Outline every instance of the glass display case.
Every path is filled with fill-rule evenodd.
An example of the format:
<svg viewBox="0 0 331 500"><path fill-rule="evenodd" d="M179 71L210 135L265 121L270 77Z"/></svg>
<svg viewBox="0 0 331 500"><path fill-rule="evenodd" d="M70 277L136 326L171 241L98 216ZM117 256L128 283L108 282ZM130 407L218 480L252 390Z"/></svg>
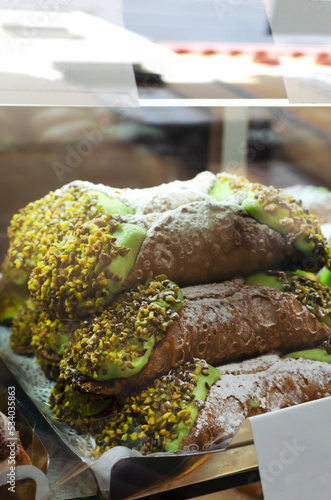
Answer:
<svg viewBox="0 0 331 500"><path fill-rule="evenodd" d="M327 21L331 8L330 2L295 2L252 0L173 0L166 3L156 0L106 2L102 0L92 3L83 0L21 1L0 1L0 41L2 47L0 79L0 258L3 263L11 243L7 231L14 215L29 204L76 180L109 186L118 190L151 188L176 181L185 183L206 171L214 175L226 173L279 189L301 199L320 221L324 238L330 239L331 210L330 206L331 176L330 74L331 58ZM21 412L33 415L33 432L47 457L36 480L37 488L28 491L32 498L58 500L81 499L188 498L201 497L205 500L262 499L266 479L257 457L254 432L248 419L225 450L144 456L121 447L108 460L97 462L91 450L95 444L93 436L84 436L53 420L47 399L54 384L43 373L36 359L13 353L9 340L12 317L4 317L1 308L12 292L6 281L0 291L0 355L0 388L15 387L16 402ZM284 475L276 471L271 482ZM25 230L26 246L32 235ZM49 490L41 489L46 477ZM265 489L265 500L273 498ZM6 278L6 263L1 270Z"/></svg>

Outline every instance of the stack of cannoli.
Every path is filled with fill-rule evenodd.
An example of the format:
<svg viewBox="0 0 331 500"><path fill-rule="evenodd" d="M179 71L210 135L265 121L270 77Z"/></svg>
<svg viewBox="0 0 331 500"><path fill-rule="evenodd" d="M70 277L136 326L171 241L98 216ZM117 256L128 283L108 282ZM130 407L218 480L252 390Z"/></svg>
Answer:
<svg viewBox="0 0 331 500"><path fill-rule="evenodd" d="M96 456L115 446L124 445L144 453L225 447L246 417L331 395L329 353L331 330L331 304L329 287L318 280L319 270L330 267L329 249L318 221L302 204L283 192L233 175L204 173L191 181L174 183L144 190L120 190L78 182L69 185L22 210L13 220L9 231L10 245L3 272L16 284L29 287L29 300L13 320L11 346L17 352L35 354L49 376L58 378L50 399L54 415L81 430L87 426L96 436Z"/></svg>

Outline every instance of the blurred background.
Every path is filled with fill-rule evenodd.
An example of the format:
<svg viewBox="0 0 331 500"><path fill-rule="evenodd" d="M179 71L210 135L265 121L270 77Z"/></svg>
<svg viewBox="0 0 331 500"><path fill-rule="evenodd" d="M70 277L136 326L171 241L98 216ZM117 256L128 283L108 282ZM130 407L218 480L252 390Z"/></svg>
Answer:
<svg viewBox="0 0 331 500"><path fill-rule="evenodd" d="M300 88L306 89L309 75L315 88L328 90L331 54L325 40L299 37L285 29L286 44L274 44L272 29L272 17L268 17L263 0L169 0L166 4L158 0L123 0L111 8L105 1L94 2L56 0L42 5L39 1L0 1L0 40L13 50L1 54L0 105L0 259L7 249L6 229L13 214L28 203L73 180L80 179L122 187L144 187L180 179L187 179L206 169L214 171L227 170L279 187L302 183L331 187L331 170L329 163L331 148L331 130L330 109L323 99L314 106L291 105L288 95L288 75L283 68L292 67L292 75L301 75ZM80 92L84 92L84 105L49 105L43 97L49 83L53 97L58 87L74 97ZM132 101L119 100L117 105L110 105L108 97L125 88ZM22 88L27 98L32 87L40 102L20 103ZM19 63L12 63L14 55Z"/></svg>

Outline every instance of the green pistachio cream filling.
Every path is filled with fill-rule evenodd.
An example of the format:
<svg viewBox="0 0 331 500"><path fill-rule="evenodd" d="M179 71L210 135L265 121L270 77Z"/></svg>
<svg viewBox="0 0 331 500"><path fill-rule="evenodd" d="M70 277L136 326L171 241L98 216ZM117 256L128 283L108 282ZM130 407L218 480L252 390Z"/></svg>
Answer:
<svg viewBox="0 0 331 500"><path fill-rule="evenodd" d="M85 223L77 224L74 231L68 232L63 240L50 246L39 261L31 274L28 284L31 296L45 309L60 318L79 319L85 316L101 312L110 302L122 285L133 265L141 245L146 235L146 230L136 224L120 223L115 216L107 215Z"/></svg>
<svg viewBox="0 0 331 500"><path fill-rule="evenodd" d="M220 174L217 181L210 191L210 195L219 201L224 201L234 195L242 192L242 196L237 200L240 204L253 218L275 230L287 238L300 252L311 260L314 268L318 266L317 270L324 266L330 267L331 259L328 250L327 241L322 235L320 225L316 217L303 207L301 202L288 195L281 190L255 183L251 183L247 179L229 174Z"/></svg>
<svg viewBox="0 0 331 500"><path fill-rule="evenodd" d="M286 358L293 358L297 359L301 358L315 361L331 363L331 354L326 351L325 349L321 348L312 348L314 349L310 349L293 352L288 354L283 357Z"/></svg>
<svg viewBox="0 0 331 500"><path fill-rule="evenodd" d="M128 396L124 399L116 400L110 417L103 421L101 431L96 433L96 445L95 456L99 456L110 448L117 446L124 446L139 451L144 455L156 452L175 452L181 449L183 440L189 433L198 415L199 409L203 406L210 388L214 382L220 378L221 374L217 369L209 365L204 360L194 359L192 361L172 370L166 375L157 379L146 388L137 394Z"/></svg>
<svg viewBox="0 0 331 500"><path fill-rule="evenodd" d="M107 309L80 328L75 331L73 340L66 352L60 368L65 372L67 364L73 365L80 374L101 381L131 377L140 371L147 363L155 343L163 338L168 328L178 317L177 311L182 307L183 299L180 288L162 275L148 283L118 295L117 299Z"/></svg>
<svg viewBox="0 0 331 500"><path fill-rule="evenodd" d="M318 281L309 280L306 276L299 274L294 274L290 272L274 271L267 272L260 272L250 276L245 279L245 284L251 286L258 285L270 287L280 291L292 294L311 312L320 320L325 322L331 328L331 293L329 288Z"/></svg>
<svg viewBox="0 0 331 500"><path fill-rule="evenodd" d="M52 352L60 357L62 356L65 348L72 340L74 331L79 327L80 323L76 321L55 319L50 318L45 312L41 312L38 319L34 325L31 343L35 350L42 355L46 354L48 352Z"/></svg>
<svg viewBox="0 0 331 500"><path fill-rule="evenodd" d="M318 280L322 283L326 285L330 288L331 288L331 270L328 268L324 267L318 275Z"/></svg>
<svg viewBox="0 0 331 500"><path fill-rule="evenodd" d="M108 408L112 404L112 400L108 399L101 399L81 393L73 388L60 374L57 382L51 392L49 403L54 416L59 419L74 427L81 427L81 420L83 420L84 424L87 424L90 417L98 416Z"/></svg>
<svg viewBox="0 0 331 500"><path fill-rule="evenodd" d="M67 231L73 228L73 224L79 221L85 222L94 218L101 214L115 214L124 215L134 212L119 200L110 197L99 191L78 184L69 186L65 189L52 192L39 200L30 203L13 216L8 230L9 246L7 255L8 271L17 284L26 283L33 268L37 264L39 254L52 244L60 241L64 238Z"/></svg>

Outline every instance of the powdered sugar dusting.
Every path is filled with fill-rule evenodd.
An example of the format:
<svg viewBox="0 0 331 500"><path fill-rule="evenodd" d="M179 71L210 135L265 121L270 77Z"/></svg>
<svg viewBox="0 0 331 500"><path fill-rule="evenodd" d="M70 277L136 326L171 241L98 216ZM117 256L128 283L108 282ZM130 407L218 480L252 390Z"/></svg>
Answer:
<svg viewBox="0 0 331 500"><path fill-rule="evenodd" d="M71 186L82 186L89 190L99 191L104 193L111 197L117 198L134 210L138 214L145 214L155 212L163 212L177 208L179 206L196 201L205 201L210 200L209 192L213 184L216 180L216 176L208 170L200 173L192 179L185 181L176 180L171 182L152 187L139 189L125 188L115 188L101 184L94 184L88 181L74 181L62 187L58 191L67 189Z"/></svg>
<svg viewBox="0 0 331 500"><path fill-rule="evenodd" d="M189 437L188 442L197 442L200 448L217 444L218 447L225 447L246 419L257 414L277 410L291 406L331 395L331 366L327 363L302 359L281 358L276 354L270 354L242 362L219 367L223 375L211 388L204 406L200 411L195 425Z"/></svg>

